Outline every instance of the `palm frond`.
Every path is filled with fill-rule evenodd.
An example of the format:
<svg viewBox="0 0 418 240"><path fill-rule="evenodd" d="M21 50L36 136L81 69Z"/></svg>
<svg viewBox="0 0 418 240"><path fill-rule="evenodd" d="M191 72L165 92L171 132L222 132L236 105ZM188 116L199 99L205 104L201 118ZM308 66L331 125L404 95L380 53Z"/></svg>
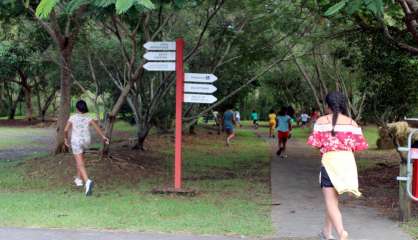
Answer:
<svg viewBox="0 0 418 240"><path fill-rule="evenodd" d="M112 4L115 4L116 2L116 0L93 0L92 3L94 5L100 7L107 7Z"/></svg>
<svg viewBox="0 0 418 240"><path fill-rule="evenodd" d="M41 1L37 7L36 10L36 16L40 17L41 18L47 18L54 8L59 2L59 0L41 0Z"/></svg>
<svg viewBox="0 0 418 240"><path fill-rule="evenodd" d="M117 14L122 14L128 11L134 4L136 0L117 0L115 5Z"/></svg>
<svg viewBox="0 0 418 240"><path fill-rule="evenodd" d="M72 0L66 5L65 10L68 14L72 14L74 11L78 9L82 6L90 3L90 0Z"/></svg>

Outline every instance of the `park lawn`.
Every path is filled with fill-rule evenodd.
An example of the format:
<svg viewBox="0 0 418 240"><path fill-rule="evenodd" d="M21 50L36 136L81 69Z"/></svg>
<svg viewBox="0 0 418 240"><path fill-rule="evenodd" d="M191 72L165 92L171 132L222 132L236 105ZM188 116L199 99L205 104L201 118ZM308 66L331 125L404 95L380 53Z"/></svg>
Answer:
<svg viewBox="0 0 418 240"><path fill-rule="evenodd" d="M416 217L409 222L405 224L403 224L403 228L414 238L412 239L418 239L418 217Z"/></svg>
<svg viewBox="0 0 418 240"><path fill-rule="evenodd" d="M22 161L9 163L0 163L0 226L82 229L101 229L179 233L239 235L263 237L273 235L273 230L270 216L271 208L271 197L269 183L269 146L263 139L257 138L252 130L239 129L237 134L237 138L230 148L224 146L223 136L213 135L199 135L202 130L198 130L198 135L185 137L184 156L184 187L198 190L198 194L194 197L166 195L155 195L150 192L153 188L171 184L172 160L172 144L160 145L156 147L166 163L163 174L149 174L148 177L134 183L116 181L105 184L98 181L93 197L85 198L79 189L71 186L72 182L61 184L55 182L56 178L37 174L29 171L28 164ZM171 137L166 137L167 142L171 142ZM50 159L49 165L53 161L58 159ZM90 165L89 170L94 171Z"/></svg>
<svg viewBox="0 0 418 240"><path fill-rule="evenodd" d="M44 130L39 128L5 127L0 127L0 132L1 136L0 141L0 150L23 146L23 145L38 146L43 143L38 143L36 137L46 136L49 134Z"/></svg>

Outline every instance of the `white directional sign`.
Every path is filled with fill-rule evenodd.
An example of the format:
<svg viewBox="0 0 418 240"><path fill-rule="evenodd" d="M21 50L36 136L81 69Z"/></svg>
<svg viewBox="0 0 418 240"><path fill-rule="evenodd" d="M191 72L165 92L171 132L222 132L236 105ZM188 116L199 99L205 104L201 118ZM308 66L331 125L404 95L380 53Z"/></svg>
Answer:
<svg viewBox="0 0 418 240"><path fill-rule="evenodd" d="M211 83L215 82L218 78L215 75L211 74L190 73L189 73L186 73L185 76L185 82L192 82L207 83Z"/></svg>
<svg viewBox="0 0 418 240"><path fill-rule="evenodd" d="M176 59L176 53L174 52L148 52L144 54L144 58L147 60L152 61L175 61Z"/></svg>
<svg viewBox="0 0 418 240"><path fill-rule="evenodd" d="M165 51L175 51L176 49L176 43L174 42L148 42L144 44L144 48L148 50Z"/></svg>
<svg viewBox="0 0 418 240"><path fill-rule="evenodd" d="M144 68L149 71L175 71L176 66L174 62L149 62L144 65Z"/></svg>
<svg viewBox="0 0 418 240"><path fill-rule="evenodd" d="M217 98L212 95L208 95L192 94L184 94L184 102L189 103L204 103L209 104L213 103L217 101Z"/></svg>
<svg viewBox="0 0 418 240"><path fill-rule="evenodd" d="M214 93L217 89L216 87L211 84L197 84L188 83L184 84L184 90L185 92L200 93Z"/></svg>

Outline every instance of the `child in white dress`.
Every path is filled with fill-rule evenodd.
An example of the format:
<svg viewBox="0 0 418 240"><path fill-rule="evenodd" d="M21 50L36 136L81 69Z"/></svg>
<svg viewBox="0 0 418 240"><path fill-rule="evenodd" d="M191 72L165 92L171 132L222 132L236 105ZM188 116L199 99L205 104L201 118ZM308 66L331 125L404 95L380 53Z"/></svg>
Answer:
<svg viewBox="0 0 418 240"><path fill-rule="evenodd" d="M70 117L65 128L65 137L64 141L66 146L71 148L75 158L77 170L77 176L74 181L77 186L83 186L83 183L85 183L85 192L86 196L90 196L92 193L94 184L92 180L88 178L87 172L85 166L84 151L87 149L91 142L90 125L94 127L97 132L102 138L105 143L109 145L109 139L104 135L102 131L98 125L91 117L86 114L88 110L86 102L80 99L76 104L77 113ZM68 134L71 128L71 140L69 145L68 138Z"/></svg>

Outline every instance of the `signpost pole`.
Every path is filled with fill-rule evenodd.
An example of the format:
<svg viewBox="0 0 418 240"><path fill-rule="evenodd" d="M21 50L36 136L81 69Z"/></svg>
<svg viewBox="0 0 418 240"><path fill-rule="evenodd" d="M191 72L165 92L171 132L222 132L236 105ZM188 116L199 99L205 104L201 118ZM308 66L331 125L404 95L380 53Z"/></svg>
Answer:
<svg viewBox="0 0 418 240"><path fill-rule="evenodd" d="M176 190L181 189L182 161L182 114L184 86L184 73L183 58L184 40L181 38L176 39L176 109L175 132L175 159L174 182L174 187Z"/></svg>

